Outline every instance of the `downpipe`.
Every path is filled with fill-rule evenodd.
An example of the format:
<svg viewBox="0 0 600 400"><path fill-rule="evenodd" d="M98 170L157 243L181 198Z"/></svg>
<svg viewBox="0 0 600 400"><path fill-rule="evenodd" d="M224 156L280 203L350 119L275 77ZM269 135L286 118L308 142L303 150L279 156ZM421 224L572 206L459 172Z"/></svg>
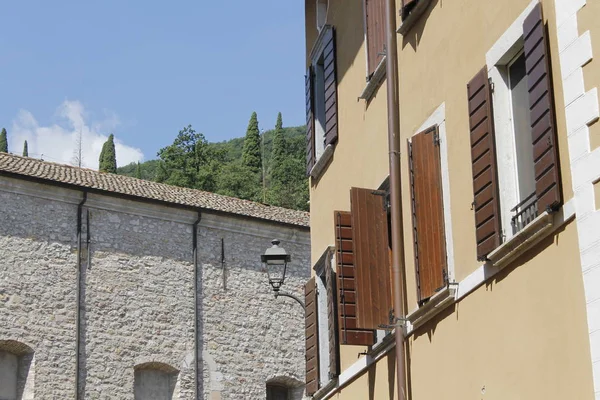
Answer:
<svg viewBox="0 0 600 400"><path fill-rule="evenodd" d="M76 349L75 372L75 382L74 387L76 400L80 400L79 385L80 359L81 339L80 341L81 331L81 292L82 284L81 280L82 272L81 274L82 262L81 252L82 244L82 215L83 207L87 199L87 192L83 192L83 197L81 201L78 205L77 216L77 268L76 277L77 281L76 288L76 336L75 345Z"/></svg>
<svg viewBox="0 0 600 400"><path fill-rule="evenodd" d="M405 316L404 303L405 292L404 259L404 244L401 187L400 138L400 113L398 77L398 61L396 23L396 9L395 0L386 0L386 45L387 51L386 60L387 105L390 179L391 223L392 249L392 268L394 295L395 331L395 341L397 384L397 400L407 400L405 361L405 342L403 325L399 322L403 321Z"/></svg>
<svg viewBox="0 0 600 400"><path fill-rule="evenodd" d="M200 358L199 339L198 325L199 321L198 302L198 253L197 255L198 241L197 234L198 226L201 220L201 211L198 211L198 216L193 225L192 239L193 243L193 264L194 272L193 276L194 282L194 340L195 342L194 347L195 351L194 358L194 398L198 400L199 393L198 389L199 383L199 362Z"/></svg>

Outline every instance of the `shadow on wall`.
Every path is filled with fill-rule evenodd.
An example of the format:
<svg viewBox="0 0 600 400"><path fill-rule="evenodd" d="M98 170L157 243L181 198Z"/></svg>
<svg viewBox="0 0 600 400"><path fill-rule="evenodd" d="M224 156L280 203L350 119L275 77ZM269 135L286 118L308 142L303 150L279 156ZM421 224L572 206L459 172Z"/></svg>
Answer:
<svg viewBox="0 0 600 400"><path fill-rule="evenodd" d="M430 3L427 8L411 28L402 39L402 49L409 45L416 51L421 40L429 16L438 3L440 3L440 7L443 7L443 0L430 0Z"/></svg>
<svg viewBox="0 0 600 400"><path fill-rule="evenodd" d="M290 400L300 400L304 398L304 382L298 380L294 378L286 376L278 376L267 380L266 385L266 400L277 400L281 399Z"/></svg>
<svg viewBox="0 0 600 400"><path fill-rule="evenodd" d="M135 366L134 388L135 392L134 398L137 400L161 400L178 398L178 392L177 394L179 371L169 365L158 362L151 362Z"/></svg>
<svg viewBox="0 0 600 400"><path fill-rule="evenodd" d="M0 340L0 399L18 400L33 399L34 391L34 352L31 347L23 343L12 340Z"/></svg>

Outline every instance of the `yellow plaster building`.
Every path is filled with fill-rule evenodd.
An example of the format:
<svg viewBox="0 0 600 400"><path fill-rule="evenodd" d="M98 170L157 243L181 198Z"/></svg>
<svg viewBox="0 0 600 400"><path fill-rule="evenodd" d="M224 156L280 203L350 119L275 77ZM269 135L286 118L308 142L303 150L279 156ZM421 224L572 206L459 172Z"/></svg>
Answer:
<svg viewBox="0 0 600 400"><path fill-rule="evenodd" d="M312 278L306 286L307 394L316 399L398 399L394 335L399 328L404 332L406 399L504 400L509 399L600 399L600 182L599 65L594 55L600 53L600 0L395 0L398 82L396 111L387 108L386 0L305 0L306 16L307 173L310 179ZM391 233L389 176L388 112L399 113L402 241ZM404 250L402 293L394 293L391 263L393 242ZM393 296L402 296L403 310L393 310Z"/></svg>

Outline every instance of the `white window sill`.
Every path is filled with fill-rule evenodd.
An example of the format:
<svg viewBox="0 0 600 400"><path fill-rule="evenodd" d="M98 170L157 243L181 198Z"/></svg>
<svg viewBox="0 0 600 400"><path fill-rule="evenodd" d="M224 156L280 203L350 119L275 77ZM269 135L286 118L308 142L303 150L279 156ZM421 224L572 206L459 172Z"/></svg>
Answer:
<svg viewBox="0 0 600 400"><path fill-rule="evenodd" d="M338 383L338 378L336 377L332 379L331 379L328 383L321 387L312 397L313 400L319 400L323 398L326 395L333 389L337 387Z"/></svg>
<svg viewBox="0 0 600 400"><path fill-rule="evenodd" d="M416 22L421 16L430 4L431 0L420 0L412 10L406 19L403 20L400 26L396 32L404 36L415 24Z"/></svg>
<svg viewBox="0 0 600 400"><path fill-rule="evenodd" d="M490 253L487 257L491 264L500 268L508 264L544 238L553 231L554 219L552 215L545 211L534 220L506 242Z"/></svg>
<svg viewBox="0 0 600 400"><path fill-rule="evenodd" d="M386 56L384 56L379 63L373 74L367 83L363 91L359 97L359 99L363 99L369 101L374 94L377 90L385 78L387 70Z"/></svg>
<svg viewBox="0 0 600 400"><path fill-rule="evenodd" d="M325 148L323 153L316 162L312 168L310 172L310 176L314 179L319 179L328 163L332 158L334 150L334 146L330 144L325 147Z"/></svg>
<svg viewBox="0 0 600 400"><path fill-rule="evenodd" d="M458 291L458 283L450 283L447 287L434 295L430 299L427 303L410 313L406 318L411 323L411 329L413 330L421 326L433 318L433 317L452 304L455 303Z"/></svg>

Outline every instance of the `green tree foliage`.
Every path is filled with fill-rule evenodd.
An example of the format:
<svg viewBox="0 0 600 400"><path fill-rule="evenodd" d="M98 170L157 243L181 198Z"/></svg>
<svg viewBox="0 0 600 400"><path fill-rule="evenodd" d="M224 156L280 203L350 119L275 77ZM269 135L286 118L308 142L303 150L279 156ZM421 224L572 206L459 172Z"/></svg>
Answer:
<svg viewBox="0 0 600 400"><path fill-rule="evenodd" d="M116 153L114 141L114 135L110 133L108 140L104 143L99 159L99 170L102 172L113 173L117 173Z"/></svg>
<svg viewBox="0 0 600 400"><path fill-rule="evenodd" d="M24 144L22 156L24 157L28 157L28 144L26 139L24 142Z"/></svg>
<svg viewBox="0 0 600 400"><path fill-rule="evenodd" d="M136 165L135 176L138 179L142 179L142 175L141 168L139 160Z"/></svg>
<svg viewBox="0 0 600 400"><path fill-rule="evenodd" d="M8 153L8 146L7 133L5 128L2 128L2 130L0 134L0 152L3 152Z"/></svg>
<svg viewBox="0 0 600 400"><path fill-rule="evenodd" d="M174 185L210 191L216 190L216 176L221 163L226 159L224 152L210 147L203 134L197 132L189 125L181 130L172 145L165 147L158 152L161 162L158 169L156 177L157 181Z"/></svg>
<svg viewBox="0 0 600 400"><path fill-rule="evenodd" d="M197 133L189 126L182 130L171 145L166 147L159 152L160 159L147 161L139 164L142 179L184 186L250 200L262 201L261 172L249 168L241 161L245 139L241 137L218 143L207 143L203 135ZM264 132L264 158L267 171L267 204L303 210L308 210L308 182L305 175L305 130L304 126L283 128L280 117L275 129ZM135 177L138 169L137 162L118 168L118 173Z"/></svg>
<svg viewBox="0 0 600 400"><path fill-rule="evenodd" d="M262 166L261 140L256 112L253 112L249 121L246 134L244 141L242 153L242 164L247 167L252 171L256 173L260 173Z"/></svg>

